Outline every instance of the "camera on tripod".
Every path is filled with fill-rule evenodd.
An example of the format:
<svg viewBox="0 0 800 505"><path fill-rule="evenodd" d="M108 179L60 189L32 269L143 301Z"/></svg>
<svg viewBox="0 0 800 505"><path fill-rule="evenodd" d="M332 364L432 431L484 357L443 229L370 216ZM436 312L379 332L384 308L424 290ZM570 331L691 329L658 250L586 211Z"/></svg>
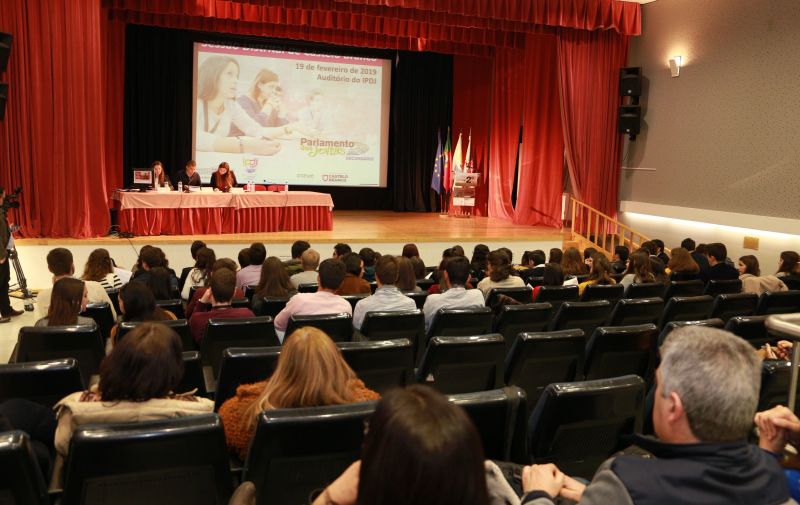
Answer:
<svg viewBox="0 0 800 505"><path fill-rule="evenodd" d="M22 192L22 187L18 187L11 192L12 193L7 193L1 207L3 210L16 209L20 208L20 204L19 199Z"/></svg>

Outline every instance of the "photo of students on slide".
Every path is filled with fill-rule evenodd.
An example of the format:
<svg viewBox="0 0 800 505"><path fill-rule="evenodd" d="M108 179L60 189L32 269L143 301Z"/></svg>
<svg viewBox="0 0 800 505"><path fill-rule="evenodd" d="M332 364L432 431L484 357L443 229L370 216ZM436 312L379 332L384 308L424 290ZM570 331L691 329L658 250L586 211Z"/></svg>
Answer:
<svg viewBox="0 0 800 505"><path fill-rule="evenodd" d="M278 75L270 69L262 69L257 74L247 93L238 97L237 102L247 114L262 126L266 127L283 126L289 123L281 107L282 101L282 91ZM239 131L234 124L233 131Z"/></svg>
<svg viewBox="0 0 800 505"><path fill-rule="evenodd" d="M243 152L264 155L273 155L281 149L281 144L270 139L292 134L296 130L307 134L299 123L286 124L282 126L262 126L246 113L236 100L239 72L239 63L231 56L211 56L200 65L198 73L197 128L196 150L201 151L238 153ZM233 125L245 135L237 136L232 131Z"/></svg>
<svg viewBox="0 0 800 505"><path fill-rule="evenodd" d="M323 110L326 102L324 94L318 90L313 90L308 96L308 105L297 112L297 116L299 120L305 122L319 132L322 132L330 129L330 123L328 114Z"/></svg>

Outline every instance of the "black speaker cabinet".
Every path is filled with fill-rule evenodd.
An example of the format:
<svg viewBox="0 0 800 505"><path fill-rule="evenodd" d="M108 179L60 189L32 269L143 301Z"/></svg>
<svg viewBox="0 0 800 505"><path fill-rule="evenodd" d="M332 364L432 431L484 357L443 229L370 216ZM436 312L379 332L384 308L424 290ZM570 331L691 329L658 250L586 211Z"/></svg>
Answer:
<svg viewBox="0 0 800 505"><path fill-rule="evenodd" d="M641 106L637 105L620 105L618 112L618 132L623 134L636 135L640 133Z"/></svg>
<svg viewBox="0 0 800 505"><path fill-rule="evenodd" d="M12 42L12 35L7 33L0 32L0 73L5 72L6 70L10 54Z"/></svg>
<svg viewBox="0 0 800 505"><path fill-rule="evenodd" d="M621 69L620 74L619 92L620 96L626 96L637 97L641 96L642 84L641 67L627 67Z"/></svg>

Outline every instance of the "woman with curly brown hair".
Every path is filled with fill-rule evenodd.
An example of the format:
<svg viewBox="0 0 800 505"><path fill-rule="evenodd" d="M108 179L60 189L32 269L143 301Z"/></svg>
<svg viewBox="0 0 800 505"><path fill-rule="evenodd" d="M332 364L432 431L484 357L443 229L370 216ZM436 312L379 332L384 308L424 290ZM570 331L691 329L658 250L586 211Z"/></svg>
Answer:
<svg viewBox="0 0 800 505"><path fill-rule="evenodd" d="M105 248L98 248L91 252L85 266L84 272L81 278L84 280L99 282L107 292L119 289L123 284L121 280L114 270L114 265L109 253Z"/></svg>

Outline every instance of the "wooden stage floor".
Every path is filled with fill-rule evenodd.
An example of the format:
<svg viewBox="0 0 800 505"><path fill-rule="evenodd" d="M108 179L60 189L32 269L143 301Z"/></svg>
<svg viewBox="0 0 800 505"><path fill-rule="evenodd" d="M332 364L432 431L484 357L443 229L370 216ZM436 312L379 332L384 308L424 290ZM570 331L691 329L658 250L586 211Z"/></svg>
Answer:
<svg viewBox="0 0 800 505"><path fill-rule="evenodd" d="M258 240L275 244L289 244L298 239L303 239L312 242L381 243L430 242L474 242L478 241L501 242L562 241L568 239L569 233L558 229L520 225L494 218L480 217L469 218L443 217L436 213L423 213L380 211L334 211L332 231L301 231L219 235L149 236L133 237L132 242L138 245L183 244L199 239L209 243L248 244ZM120 239L116 235L91 239L20 239L15 242L19 245L48 246L78 244L98 247L120 243Z"/></svg>

